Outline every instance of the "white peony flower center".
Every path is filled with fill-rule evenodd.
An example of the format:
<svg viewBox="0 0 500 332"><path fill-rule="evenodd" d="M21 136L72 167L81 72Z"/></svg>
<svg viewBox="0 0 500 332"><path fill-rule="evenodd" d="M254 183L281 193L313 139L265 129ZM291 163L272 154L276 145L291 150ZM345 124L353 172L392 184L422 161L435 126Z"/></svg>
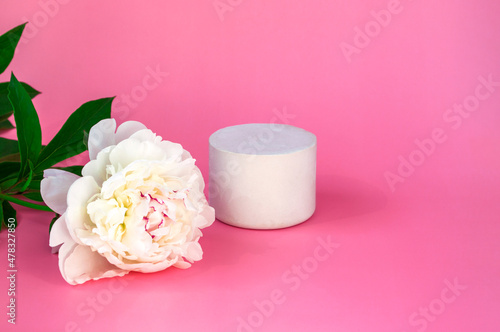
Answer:
<svg viewBox="0 0 500 332"><path fill-rule="evenodd" d="M111 250L111 254L120 259L132 261L156 262L175 257L183 252L188 242L192 240L194 229L192 222L197 213L189 199L189 191L184 180L175 176L166 176L170 172L168 163L141 161L132 163L118 173L109 168L107 179L103 184L100 192L91 198L87 206L87 212L92 222L87 229L100 238L99 243L88 243L96 246L96 250L103 246L103 242Z"/></svg>

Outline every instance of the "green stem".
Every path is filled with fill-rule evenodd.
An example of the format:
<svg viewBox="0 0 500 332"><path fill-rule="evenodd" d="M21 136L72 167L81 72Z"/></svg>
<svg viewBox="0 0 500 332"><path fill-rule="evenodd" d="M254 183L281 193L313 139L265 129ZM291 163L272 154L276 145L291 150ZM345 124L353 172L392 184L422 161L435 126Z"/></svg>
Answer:
<svg viewBox="0 0 500 332"><path fill-rule="evenodd" d="M36 204L28 202L22 200L8 195L2 194L0 192L0 199L3 199L19 205L39 210L53 212L48 206Z"/></svg>

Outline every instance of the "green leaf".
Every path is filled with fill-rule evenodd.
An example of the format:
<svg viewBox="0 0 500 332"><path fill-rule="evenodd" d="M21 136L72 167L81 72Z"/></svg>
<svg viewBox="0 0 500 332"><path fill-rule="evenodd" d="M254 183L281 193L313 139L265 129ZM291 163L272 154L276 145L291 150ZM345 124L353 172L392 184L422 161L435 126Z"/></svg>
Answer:
<svg viewBox="0 0 500 332"><path fill-rule="evenodd" d="M28 23L24 23L12 29L1 36L0 37L0 73L3 73L10 63L14 55L14 53L19 41L25 26Z"/></svg>
<svg viewBox="0 0 500 332"><path fill-rule="evenodd" d="M27 180L24 183L19 191L22 192L23 192L27 189L31 182L33 177L33 168L34 168L33 164L29 159L28 162L29 172Z"/></svg>
<svg viewBox="0 0 500 332"><path fill-rule="evenodd" d="M38 116L29 95L12 72L8 97L13 107L15 120L17 127L17 133L21 164L21 169L19 173L19 179L23 178L29 173L28 161L31 161L35 166L42 147L41 142L41 130Z"/></svg>
<svg viewBox="0 0 500 332"><path fill-rule="evenodd" d="M12 114L13 110L12 106L8 98L8 90L9 82L0 83L0 121L6 120ZM36 90L29 85L25 83L21 82L22 85L32 100L36 96L41 93Z"/></svg>
<svg viewBox="0 0 500 332"><path fill-rule="evenodd" d="M34 192L30 193L26 193L22 195L29 199L34 201L43 202L43 199L40 193L41 192Z"/></svg>
<svg viewBox="0 0 500 332"><path fill-rule="evenodd" d="M12 154L0 157L0 162L20 162L20 155L19 153L15 153L13 154Z"/></svg>
<svg viewBox="0 0 500 332"><path fill-rule="evenodd" d="M32 190L36 190L39 191L40 189L41 182L43 179L43 170L42 172L36 173L34 173L33 177L30 184L29 183L28 189Z"/></svg>
<svg viewBox="0 0 500 332"><path fill-rule="evenodd" d="M54 167L57 169L63 170L77 175L80 176L82 176L82 170L84 166L78 165L73 165L75 166L61 167Z"/></svg>
<svg viewBox="0 0 500 332"><path fill-rule="evenodd" d="M111 113L111 105L114 98L105 98L92 101L86 103L81 106L74 112L71 115L56 135L42 151L35 167L35 172L46 169L59 162L79 154L87 149L84 143L84 138L85 132L89 132L92 126L101 120L110 117Z"/></svg>
<svg viewBox="0 0 500 332"><path fill-rule="evenodd" d="M30 181L24 181L12 188L12 191L19 192L27 191L29 192L36 191L40 191L41 182L43 179L43 172L37 174L33 173Z"/></svg>
<svg viewBox="0 0 500 332"><path fill-rule="evenodd" d="M2 224L4 224L3 208L2 206L3 204L3 200L0 200L0 230L1 232Z"/></svg>
<svg viewBox="0 0 500 332"><path fill-rule="evenodd" d="M28 187L28 189L35 190L40 190L41 184L41 180L32 180Z"/></svg>
<svg viewBox="0 0 500 332"><path fill-rule="evenodd" d="M9 104L10 106L7 108L6 108L3 110L0 109L0 121L2 121L2 122L9 119L13 114L13 111L12 106L9 100Z"/></svg>
<svg viewBox="0 0 500 332"><path fill-rule="evenodd" d="M17 178L18 176L19 171L20 167L20 163L18 162L3 162L1 163L0 164L0 183L5 181L5 180Z"/></svg>
<svg viewBox="0 0 500 332"><path fill-rule="evenodd" d="M6 130L13 129L15 128L13 124L8 120L3 120L5 121L0 121L0 130Z"/></svg>
<svg viewBox="0 0 500 332"><path fill-rule="evenodd" d="M0 162L12 161L13 162L20 162L20 157L18 141L14 140L16 147L16 151L14 151L10 150L9 153L0 157ZM42 144L42 148L44 147ZM1 136L0 139L1 141Z"/></svg>
<svg viewBox="0 0 500 332"><path fill-rule="evenodd" d="M1 155L4 156L17 153L19 152L18 142L15 140L8 139L6 138L0 137L0 147Z"/></svg>
<svg viewBox="0 0 500 332"><path fill-rule="evenodd" d="M1 190L5 190L5 189L13 187L17 183L17 179L15 178L12 178L8 179L4 179L2 183L0 183L0 188Z"/></svg>
<svg viewBox="0 0 500 332"><path fill-rule="evenodd" d="M13 225L14 223L14 227L17 227L17 215L16 211L8 201L4 200L2 203L3 212L4 224L7 226L12 223L8 223L10 217L14 219Z"/></svg>

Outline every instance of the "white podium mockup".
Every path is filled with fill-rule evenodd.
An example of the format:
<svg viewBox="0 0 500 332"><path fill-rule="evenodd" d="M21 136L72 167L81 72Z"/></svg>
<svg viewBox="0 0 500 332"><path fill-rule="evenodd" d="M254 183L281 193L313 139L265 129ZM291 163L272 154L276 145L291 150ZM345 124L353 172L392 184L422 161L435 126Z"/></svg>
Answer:
<svg viewBox="0 0 500 332"><path fill-rule="evenodd" d="M235 226L254 229L276 229L296 225L310 218L315 211L316 169L316 136L304 129L282 124L244 124L221 129L212 134L209 139L209 201L215 210L216 218L225 223Z"/></svg>

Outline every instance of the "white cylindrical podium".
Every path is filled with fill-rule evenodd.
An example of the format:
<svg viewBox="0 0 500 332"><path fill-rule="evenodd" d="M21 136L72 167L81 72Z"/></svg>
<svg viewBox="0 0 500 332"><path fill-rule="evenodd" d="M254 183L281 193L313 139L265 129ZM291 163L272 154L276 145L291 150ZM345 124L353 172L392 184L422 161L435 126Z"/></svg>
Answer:
<svg viewBox="0 0 500 332"><path fill-rule="evenodd" d="M221 129L210 135L209 178L209 201L215 210L216 218L225 223L239 227L255 229L276 229L296 225L311 217L315 209L316 159L316 136L304 129L282 124L244 124Z"/></svg>

